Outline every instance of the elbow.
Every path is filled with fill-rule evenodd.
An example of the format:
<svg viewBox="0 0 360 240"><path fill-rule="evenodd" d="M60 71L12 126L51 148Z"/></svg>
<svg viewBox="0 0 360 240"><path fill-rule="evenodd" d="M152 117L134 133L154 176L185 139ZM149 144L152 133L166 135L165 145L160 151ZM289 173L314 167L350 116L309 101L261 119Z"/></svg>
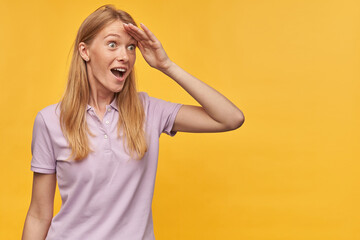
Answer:
<svg viewBox="0 0 360 240"><path fill-rule="evenodd" d="M244 114L239 110L240 111L236 113L238 114L234 114L231 119L227 125L227 127L228 131L235 130L241 127L243 124L245 120Z"/></svg>

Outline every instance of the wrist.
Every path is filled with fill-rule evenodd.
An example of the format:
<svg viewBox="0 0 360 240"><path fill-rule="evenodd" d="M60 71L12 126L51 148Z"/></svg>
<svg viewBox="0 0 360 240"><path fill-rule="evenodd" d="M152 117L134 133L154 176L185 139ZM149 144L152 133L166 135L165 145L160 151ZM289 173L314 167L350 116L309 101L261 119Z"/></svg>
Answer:
<svg viewBox="0 0 360 240"><path fill-rule="evenodd" d="M173 68L174 69L176 65L176 64L170 60L165 64L163 65L165 66L160 69L159 70L165 74L168 75L172 74L171 73Z"/></svg>

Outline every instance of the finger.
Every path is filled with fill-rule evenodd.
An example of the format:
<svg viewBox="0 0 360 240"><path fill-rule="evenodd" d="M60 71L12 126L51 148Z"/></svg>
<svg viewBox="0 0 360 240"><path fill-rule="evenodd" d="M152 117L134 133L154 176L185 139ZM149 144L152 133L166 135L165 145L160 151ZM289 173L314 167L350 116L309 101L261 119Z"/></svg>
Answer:
<svg viewBox="0 0 360 240"><path fill-rule="evenodd" d="M128 25L127 26L124 22L124 28L128 34L130 34L133 38L134 36L135 40L140 41L142 39L140 35L139 37L139 34L135 31Z"/></svg>
<svg viewBox="0 0 360 240"><path fill-rule="evenodd" d="M140 23L140 25L150 40L154 41L154 42L159 40L155 37L155 36L144 24Z"/></svg>
<svg viewBox="0 0 360 240"><path fill-rule="evenodd" d="M138 47L141 52L145 49L144 48L143 45L139 42L138 43Z"/></svg>
<svg viewBox="0 0 360 240"><path fill-rule="evenodd" d="M142 41L143 40L139 38L136 34L129 30L126 32L134 39L138 42Z"/></svg>
<svg viewBox="0 0 360 240"><path fill-rule="evenodd" d="M124 28L129 35L131 36L138 42L143 40L141 36L128 25L124 24Z"/></svg>
<svg viewBox="0 0 360 240"><path fill-rule="evenodd" d="M149 39L147 35L146 35L144 31L135 26L130 23L128 24L129 30L130 31L140 39L142 40L146 40Z"/></svg>
<svg viewBox="0 0 360 240"><path fill-rule="evenodd" d="M136 26L135 26L130 23L128 25L132 32L136 34L138 35L136 36L143 38L145 40L150 40L154 42L158 40L152 32L143 24L142 23L140 24L144 30L141 29Z"/></svg>

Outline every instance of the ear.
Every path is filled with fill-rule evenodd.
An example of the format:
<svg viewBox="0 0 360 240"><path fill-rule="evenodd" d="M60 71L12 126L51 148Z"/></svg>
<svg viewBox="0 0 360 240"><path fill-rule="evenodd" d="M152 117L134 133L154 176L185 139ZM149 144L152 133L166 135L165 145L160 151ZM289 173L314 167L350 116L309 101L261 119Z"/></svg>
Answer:
<svg viewBox="0 0 360 240"><path fill-rule="evenodd" d="M84 61L88 62L90 59L88 46L83 42L80 42L78 48L80 54Z"/></svg>

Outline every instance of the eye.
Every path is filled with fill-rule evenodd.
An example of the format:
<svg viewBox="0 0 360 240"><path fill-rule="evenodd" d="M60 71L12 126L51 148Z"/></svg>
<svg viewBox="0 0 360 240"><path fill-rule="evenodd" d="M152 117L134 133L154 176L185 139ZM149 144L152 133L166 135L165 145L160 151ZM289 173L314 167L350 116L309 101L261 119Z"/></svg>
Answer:
<svg viewBox="0 0 360 240"><path fill-rule="evenodd" d="M112 43L111 41L108 45L110 48L114 48L116 45L116 43L112 41Z"/></svg>
<svg viewBox="0 0 360 240"><path fill-rule="evenodd" d="M128 45L128 49L131 50L135 50L136 48L137 47L133 44L132 43L129 47Z"/></svg>

